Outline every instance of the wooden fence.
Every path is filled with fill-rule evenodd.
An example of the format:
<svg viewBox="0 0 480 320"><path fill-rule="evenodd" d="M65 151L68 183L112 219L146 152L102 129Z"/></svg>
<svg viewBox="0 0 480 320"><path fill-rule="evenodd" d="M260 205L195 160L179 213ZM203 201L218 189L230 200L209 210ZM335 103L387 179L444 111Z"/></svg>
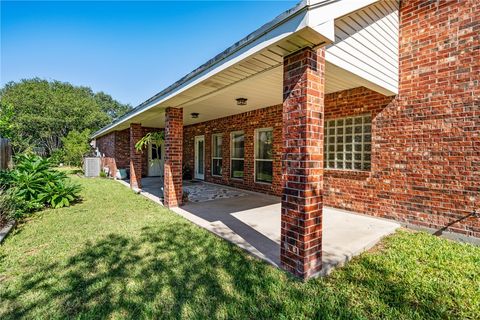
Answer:
<svg viewBox="0 0 480 320"><path fill-rule="evenodd" d="M10 167L12 163L12 150L10 140L2 138L0 138L0 170L6 169Z"/></svg>

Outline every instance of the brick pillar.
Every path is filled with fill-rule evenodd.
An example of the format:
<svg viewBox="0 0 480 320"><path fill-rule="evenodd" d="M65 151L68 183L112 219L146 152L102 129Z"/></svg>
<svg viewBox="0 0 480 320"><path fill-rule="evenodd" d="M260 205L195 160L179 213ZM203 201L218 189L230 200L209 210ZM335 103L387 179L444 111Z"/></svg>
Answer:
<svg viewBox="0 0 480 320"><path fill-rule="evenodd" d="M168 207L175 207L182 204L182 168L183 146L183 109L171 108L172 107L166 109L165 114L165 154L164 177L164 205Z"/></svg>
<svg viewBox="0 0 480 320"><path fill-rule="evenodd" d="M137 152L135 148L135 144L141 139L143 135L143 131L141 125L142 124L136 124L132 123L130 126L130 188L136 188L141 189L142 185L141 186L142 170L142 152Z"/></svg>
<svg viewBox="0 0 480 320"><path fill-rule="evenodd" d="M307 279L320 271L322 266L322 221L323 145L324 99L324 75L325 65L323 48L316 50L307 48L284 58L283 137L282 177L281 232L281 264L284 269L303 279Z"/></svg>

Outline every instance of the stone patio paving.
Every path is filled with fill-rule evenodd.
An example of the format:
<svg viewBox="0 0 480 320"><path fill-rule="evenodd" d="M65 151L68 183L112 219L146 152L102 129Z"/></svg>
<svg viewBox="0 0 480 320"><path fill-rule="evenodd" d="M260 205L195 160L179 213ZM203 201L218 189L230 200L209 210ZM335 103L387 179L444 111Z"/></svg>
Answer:
<svg viewBox="0 0 480 320"><path fill-rule="evenodd" d="M226 187L219 185L207 183L200 181L183 181L183 191L188 193L188 201L196 203L220 199L227 199L229 198L246 196L248 194L239 189ZM146 192L155 197L160 201L163 201L163 178L159 177L147 177L142 179L142 191ZM128 180L126 180L127 184Z"/></svg>

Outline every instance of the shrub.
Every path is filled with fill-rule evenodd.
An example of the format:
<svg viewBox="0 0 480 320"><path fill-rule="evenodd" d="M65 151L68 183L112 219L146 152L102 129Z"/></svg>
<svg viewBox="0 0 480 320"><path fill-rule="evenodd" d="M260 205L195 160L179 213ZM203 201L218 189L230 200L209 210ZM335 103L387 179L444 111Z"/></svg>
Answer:
<svg viewBox="0 0 480 320"><path fill-rule="evenodd" d="M28 203L28 202L17 197L13 191L13 189L4 190L0 188L0 226L9 221L17 219L22 217L33 205ZM37 210L40 207L36 206Z"/></svg>
<svg viewBox="0 0 480 320"><path fill-rule="evenodd" d="M65 162L65 151L62 149L55 149L57 150L53 151L49 159L52 164L53 165L58 166L61 164Z"/></svg>
<svg viewBox="0 0 480 320"><path fill-rule="evenodd" d="M88 142L89 142L90 131L86 129L85 131L79 132L75 130L69 132L66 137L62 138L63 148L63 158L66 163L70 165L77 166L82 166L83 157L90 151L91 147Z"/></svg>
<svg viewBox="0 0 480 320"><path fill-rule="evenodd" d="M16 210L16 204L14 199L10 194L3 190L0 190L0 227L3 226L6 222L15 218Z"/></svg>
<svg viewBox="0 0 480 320"><path fill-rule="evenodd" d="M54 170L50 161L35 155L21 155L15 159L16 165L14 169L8 172L2 172L0 175L0 181L5 187L8 195L3 195L7 198L12 197L15 203L14 206L17 218L23 214L35 211L47 206L54 208L58 208L68 206L73 202L79 198L80 186L75 184L71 183L65 173Z"/></svg>

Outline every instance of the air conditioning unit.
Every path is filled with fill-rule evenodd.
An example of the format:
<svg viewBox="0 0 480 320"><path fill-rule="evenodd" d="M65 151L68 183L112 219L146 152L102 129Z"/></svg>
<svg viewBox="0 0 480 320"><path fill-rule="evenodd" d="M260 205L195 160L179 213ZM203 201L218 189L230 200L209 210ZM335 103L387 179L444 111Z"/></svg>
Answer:
<svg viewBox="0 0 480 320"><path fill-rule="evenodd" d="M86 177L97 177L100 175L101 165L101 158L99 157L85 157L84 160L84 173Z"/></svg>

